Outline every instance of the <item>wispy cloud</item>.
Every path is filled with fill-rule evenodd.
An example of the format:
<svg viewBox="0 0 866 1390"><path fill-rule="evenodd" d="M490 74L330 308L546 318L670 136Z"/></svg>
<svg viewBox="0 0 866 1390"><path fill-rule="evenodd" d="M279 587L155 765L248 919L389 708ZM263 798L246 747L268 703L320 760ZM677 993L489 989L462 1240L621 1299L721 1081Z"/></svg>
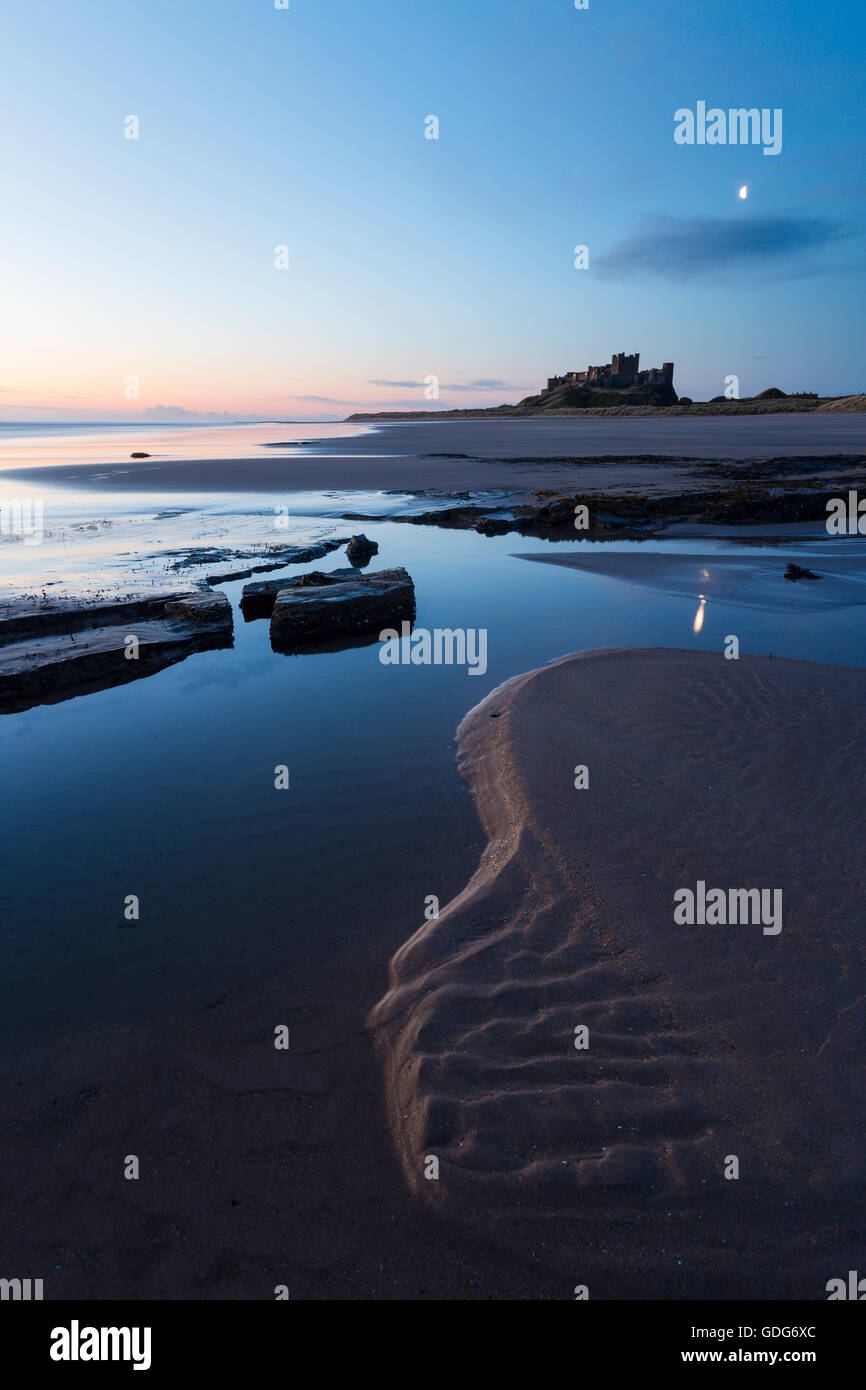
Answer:
<svg viewBox="0 0 866 1390"><path fill-rule="evenodd" d="M180 406L160 405L145 408L141 413L141 418L146 421L174 423L194 422L211 423L225 423L236 421L239 417L239 412L203 412L188 410Z"/></svg>
<svg viewBox="0 0 866 1390"><path fill-rule="evenodd" d="M523 389L498 379L479 379L463 384L451 383L441 388L453 391L505 391Z"/></svg>
<svg viewBox="0 0 866 1390"><path fill-rule="evenodd" d="M644 274L676 279L710 276L729 270L784 264L788 260L816 251L846 236L847 232L837 224L824 219L789 216L770 216L748 218L689 218L657 217L647 218L634 233L615 246L609 254L598 258L596 264L600 272L612 278L623 278ZM802 260L793 270L802 273Z"/></svg>
<svg viewBox="0 0 866 1390"><path fill-rule="evenodd" d="M440 390L469 392L486 391L509 391L527 389L523 386L511 384L499 379L478 379L463 383L440 383ZM393 388L422 390L428 385L426 381L370 379L369 384Z"/></svg>
<svg viewBox="0 0 866 1390"><path fill-rule="evenodd" d="M369 384L386 387L405 389L423 389L426 384L424 381L404 380L369 379Z"/></svg>
<svg viewBox="0 0 866 1390"><path fill-rule="evenodd" d="M346 404L346 398L334 398L321 395L311 394L294 395L281 399L286 399L319 403L341 405Z"/></svg>
<svg viewBox="0 0 866 1390"><path fill-rule="evenodd" d="M60 393L52 388L47 388L40 392L33 389L29 389L14 387L9 388L0 386L0 393L19 395L23 394L49 396L60 396L62 400L92 399L97 397L99 393L94 392L82 393Z"/></svg>

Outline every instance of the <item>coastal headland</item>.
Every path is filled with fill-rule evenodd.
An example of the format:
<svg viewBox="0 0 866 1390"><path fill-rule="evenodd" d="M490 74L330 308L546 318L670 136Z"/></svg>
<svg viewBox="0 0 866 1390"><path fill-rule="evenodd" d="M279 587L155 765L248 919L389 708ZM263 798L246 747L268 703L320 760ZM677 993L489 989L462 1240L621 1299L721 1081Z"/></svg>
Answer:
<svg viewBox="0 0 866 1390"><path fill-rule="evenodd" d="M539 396L519 404L484 408L466 408L387 412L357 412L347 417L347 423L393 422L442 419L531 418L585 417L590 418L690 418L710 416L723 418L744 415L810 414L817 411L862 412L866 407L866 394L830 398L773 396L702 402L679 401L667 404L644 402L634 403L627 397L622 398L611 395L606 404L595 402L602 393L589 392L583 405L566 404L564 394L550 402Z"/></svg>

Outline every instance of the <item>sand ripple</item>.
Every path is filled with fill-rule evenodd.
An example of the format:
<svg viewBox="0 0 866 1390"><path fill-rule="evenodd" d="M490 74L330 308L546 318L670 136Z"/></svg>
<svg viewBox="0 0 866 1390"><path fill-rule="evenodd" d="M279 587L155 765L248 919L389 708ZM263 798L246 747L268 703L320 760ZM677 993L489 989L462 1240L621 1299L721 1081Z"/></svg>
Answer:
<svg viewBox="0 0 866 1390"><path fill-rule="evenodd" d="M468 714L459 731L461 769L472 787L489 842L478 871L464 891L406 943L392 960L390 989L371 1016L386 1068L389 1117L406 1178L415 1195L448 1217L503 1231L503 1219L532 1217L534 1234L612 1211L628 1221L681 1214L686 1228L712 1214L716 1265L745 1248L763 1222L775 1231L774 1266L807 1266L794 1289L818 1297L838 1262L827 1249L820 1270L808 1268L813 1229L855 1217L866 1176L864 1126L866 987L862 926L866 671L747 656L733 662L711 653L649 650L581 654L508 682ZM672 894L700 879L710 886L782 888L785 920L780 936L764 935L760 925L677 926ZM574 789L573 768L589 766L589 790ZM589 1048L574 1049L575 1027L589 1028ZM724 1177L729 1154L739 1158L739 1180ZM425 1161L438 1158L439 1179L425 1177Z"/></svg>

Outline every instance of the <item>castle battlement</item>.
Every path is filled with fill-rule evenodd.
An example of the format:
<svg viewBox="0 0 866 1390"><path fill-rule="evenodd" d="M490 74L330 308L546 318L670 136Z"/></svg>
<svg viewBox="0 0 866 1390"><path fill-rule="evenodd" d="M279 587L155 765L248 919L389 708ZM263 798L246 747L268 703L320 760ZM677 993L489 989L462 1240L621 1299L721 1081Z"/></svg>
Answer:
<svg viewBox="0 0 866 1390"><path fill-rule="evenodd" d="M626 389L634 386L655 385L672 387L674 367L672 362L663 363L661 367L655 367L641 371L639 367L639 354L615 353L610 363L597 366L590 365L583 372L568 372L548 379L543 395L566 386L577 388Z"/></svg>

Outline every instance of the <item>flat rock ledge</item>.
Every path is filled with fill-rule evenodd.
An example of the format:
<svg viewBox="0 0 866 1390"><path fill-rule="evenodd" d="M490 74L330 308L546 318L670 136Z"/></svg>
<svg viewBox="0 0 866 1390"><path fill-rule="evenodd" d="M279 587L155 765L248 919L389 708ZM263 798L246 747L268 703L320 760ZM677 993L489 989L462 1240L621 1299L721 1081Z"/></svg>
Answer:
<svg viewBox="0 0 866 1390"><path fill-rule="evenodd" d="M278 579L255 581L244 586L240 604L245 620L250 621L271 616L278 594L284 589L329 584L358 578L358 571L352 567L344 567L327 573L314 571L299 576L283 577Z"/></svg>
<svg viewBox="0 0 866 1390"><path fill-rule="evenodd" d="M232 608L226 595L207 591L190 591L108 604L61 607L0 615L0 713L12 712L123 683L149 675L196 652L233 645Z"/></svg>
<svg viewBox="0 0 866 1390"><path fill-rule="evenodd" d="M346 536L308 545L289 545L271 550L266 559L242 569L208 575L204 581L209 585L215 585L247 578L253 574L281 568L290 564L308 563L325 556L348 542Z"/></svg>
<svg viewBox="0 0 866 1390"><path fill-rule="evenodd" d="M272 645L279 650L291 645L328 640L337 636L360 635L405 620L413 621L415 613L414 583L405 568L395 568L362 576L353 570L340 570L328 575L314 573L281 585L276 591L271 613L270 632Z"/></svg>

